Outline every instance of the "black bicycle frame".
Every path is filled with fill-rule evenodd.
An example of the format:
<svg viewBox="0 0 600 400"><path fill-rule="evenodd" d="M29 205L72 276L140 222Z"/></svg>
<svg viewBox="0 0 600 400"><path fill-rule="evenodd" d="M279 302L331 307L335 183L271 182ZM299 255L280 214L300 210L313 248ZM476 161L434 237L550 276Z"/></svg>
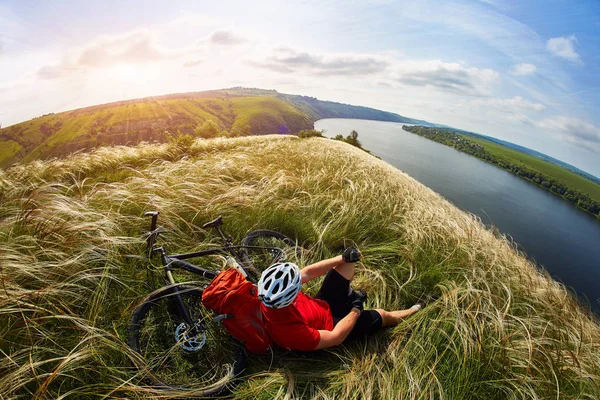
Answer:
<svg viewBox="0 0 600 400"><path fill-rule="evenodd" d="M192 320L188 310L183 301L179 287L175 283L172 273L174 267L183 269L194 274L200 275L206 278L213 279L219 274L219 272L202 268L182 260L193 258L217 254L229 254L242 263L242 259L238 250L244 248L249 248L275 250L283 254L282 250L278 248L259 246L243 246L233 245L232 238L224 234L221 230L219 224L213 226L218 232L224 243L224 247L205 250L190 253L186 253L171 255L167 255L163 247L153 247L159 235L162 231L160 227L157 228L157 219L159 212L155 211L145 213L145 216L152 216L150 235L147 237L147 254L150 258L154 253L160 253L161 262L165 269L165 281L167 285L173 285L174 294L171 297L173 308L180 318L187 323L190 328L190 334L194 335L203 331L205 327L196 325ZM218 320L229 318L227 315L218 315L213 319Z"/></svg>
<svg viewBox="0 0 600 400"><path fill-rule="evenodd" d="M191 258L229 252L233 255L237 255L234 249L245 247L255 247L253 246L228 246L223 248L210 249L191 253L187 253L172 255L167 255L163 247L153 249L153 253L160 252L161 262L165 269L165 280L167 285L173 285L175 282L172 273L174 268L180 268L187 271L213 280L219 273L218 271L210 270L199 267L183 260ZM177 286L173 286L174 293L170 298L173 310L190 328L190 335L195 335L203 331L204 327L195 323L192 319L180 293L181 289ZM215 317L216 321L230 317L225 315L219 315Z"/></svg>

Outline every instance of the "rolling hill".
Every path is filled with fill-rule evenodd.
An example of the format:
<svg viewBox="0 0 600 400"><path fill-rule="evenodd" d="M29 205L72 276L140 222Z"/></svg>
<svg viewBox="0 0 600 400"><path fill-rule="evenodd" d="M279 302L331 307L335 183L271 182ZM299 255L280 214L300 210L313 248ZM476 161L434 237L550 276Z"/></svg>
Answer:
<svg viewBox="0 0 600 400"><path fill-rule="evenodd" d="M19 161L30 161L64 156L79 150L87 150L105 145L136 144L142 141L152 141L165 142L170 135L187 134L196 136L196 129L208 120L214 120L223 136L235 136L298 133L301 129L312 129L314 121L323 118L356 118L411 123L430 124L425 121L411 119L396 114L370 108L318 100L310 97L282 94L272 90L234 88L221 90L175 94L116 102L53 114L44 115L0 130L0 167L7 167Z"/></svg>
<svg viewBox="0 0 600 400"><path fill-rule="evenodd" d="M322 101L313 97L283 94L277 94L278 97L292 104L303 112L314 121L325 118L350 118L382 121L424 125L429 126L442 126L425 121L406 117L393 113L366 107L356 106L328 101Z"/></svg>

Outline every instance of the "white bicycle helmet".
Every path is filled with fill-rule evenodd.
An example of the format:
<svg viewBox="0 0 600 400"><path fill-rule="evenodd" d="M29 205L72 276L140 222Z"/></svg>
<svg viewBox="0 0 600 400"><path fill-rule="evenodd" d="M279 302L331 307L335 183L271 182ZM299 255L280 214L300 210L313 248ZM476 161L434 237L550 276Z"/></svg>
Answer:
<svg viewBox="0 0 600 400"><path fill-rule="evenodd" d="M258 297L267 307L274 308L281 308L289 306L300 292L302 284L300 271L298 265L288 262L283 263L276 263L272 265L263 272L258 283Z"/></svg>

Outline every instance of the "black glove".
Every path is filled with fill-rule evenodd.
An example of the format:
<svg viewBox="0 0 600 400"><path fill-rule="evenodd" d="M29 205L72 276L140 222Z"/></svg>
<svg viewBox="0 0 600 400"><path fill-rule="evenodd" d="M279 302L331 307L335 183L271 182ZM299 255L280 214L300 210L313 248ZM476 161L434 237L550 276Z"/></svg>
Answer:
<svg viewBox="0 0 600 400"><path fill-rule="evenodd" d="M352 290L350 294L348 296L348 304L352 304L350 303L355 299L353 298L359 297L363 302L364 303L367 299L367 293L363 290Z"/></svg>
<svg viewBox="0 0 600 400"><path fill-rule="evenodd" d="M351 305L353 308L357 308L361 313L364 309L363 302L364 298L363 297L355 296L351 301Z"/></svg>
<svg viewBox="0 0 600 400"><path fill-rule="evenodd" d="M342 257L343 261L347 262L351 262L353 263L357 262L361 259L362 255L359 250L353 247L349 247L343 252Z"/></svg>

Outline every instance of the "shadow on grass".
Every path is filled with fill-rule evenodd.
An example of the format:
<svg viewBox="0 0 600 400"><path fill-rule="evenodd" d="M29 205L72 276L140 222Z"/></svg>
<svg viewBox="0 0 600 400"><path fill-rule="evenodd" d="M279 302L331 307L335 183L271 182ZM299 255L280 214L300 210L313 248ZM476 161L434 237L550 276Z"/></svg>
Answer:
<svg viewBox="0 0 600 400"><path fill-rule="evenodd" d="M254 355L250 356L245 376L233 394L235 398L271 399L278 398L318 398L320 394L328 394L324 397L338 397L344 395L346 379L371 379L366 372L368 365L374 362L384 361L386 351L393 339L393 328L382 328L376 334L366 337L358 338L333 348L309 352L290 351L277 347L265 355Z"/></svg>

